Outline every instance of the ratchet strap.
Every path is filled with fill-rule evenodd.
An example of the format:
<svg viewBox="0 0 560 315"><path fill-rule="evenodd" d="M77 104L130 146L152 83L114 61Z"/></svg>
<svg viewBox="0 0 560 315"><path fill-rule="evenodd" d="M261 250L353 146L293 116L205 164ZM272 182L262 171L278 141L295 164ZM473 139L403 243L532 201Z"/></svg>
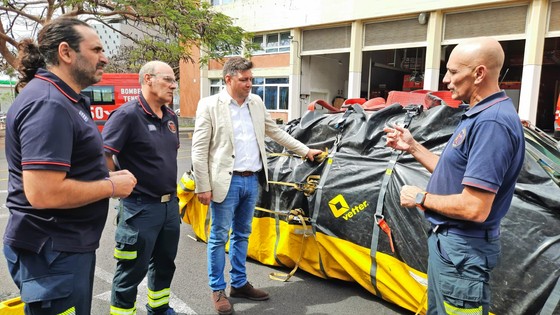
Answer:
<svg viewBox="0 0 560 315"><path fill-rule="evenodd" d="M390 246L393 253L395 252L391 230L383 214L383 204L389 181L391 177L395 165L402 152L393 149L391 155L390 160L388 164L383 178L378 197L375 215L374 213L375 222L373 229L371 244L370 249L370 253L372 260L372 264L370 272L371 281L377 296L382 297L377 287L376 275L377 269L377 264L375 258L378 246L380 233L379 232L381 229L388 237ZM408 128L412 120L422 112L423 106L414 104L404 107L407 113L403 127Z"/></svg>
<svg viewBox="0 0 560 315"><path fill-rule="evenodd" d="M295 188L295 189L304 193L304 195L308 197L312 195L315 191L320 178L320 175L309 175L305 183L296 183L277 181L268 181L268 184L274 184L287 186Z"/></svg>
<svg viewBox="0 0 560 315"><path fill-rule="evenodd" d="M284 156L298 158L304 160L307 158L295 154L285 153L276 153L272 152L274 153L268 153L267 156L271 157L280 156ZM328 149L325 150L327 151L324 151L321 153L315 156L314 161L314 162L321 163L325 160L328 155Z"/></svg>
<svg viewBox="0 0 560 315"><path fill-rule="evenodd" d="M266 209L261 207L255 207L255 210L266 212L275 214L279 216L285 216L287 222L294 221L301 223L303 229L301 245L300 253L298 258L293 269L288 273L277 272L273 272L269 274L269 278L273 280L281 281L286 282L293 276L299 267L299 263L300 263L303 256L304 248L304 244L307 237L311 236L315 237L313 233L307 233L307 222L311 221L308 217L304 217L304 211L300 208L290 210L288 213Z"/></svg>
<svg viewBox="0 0 560 315"><path fill-rule="evenodd" d="M559 304L560 298L560 276L557 280L556 284L545 303L539 314L540 315L553 315L558 304Z"/></svg>
<svg viewBox="0 0 560 315"><path fill-rule="evenodd" d="M333 163L333 159L337 152L347 123L347 118L352 114L357 113L355 106L359 107L361 110L361 105L351 105L345 112L335 123L335 127L338 131L335 137L333 145L330 151L326 150L326 164L323 170L318 184L316 188L315 199L313 206L313 216L311 220L312 224L311 225L314 236L317 232L315 222L317 222L321 205L323 187L327 179ZM318 264L321 271L325 278L329 278L320 255L319 256Z"/></svg>

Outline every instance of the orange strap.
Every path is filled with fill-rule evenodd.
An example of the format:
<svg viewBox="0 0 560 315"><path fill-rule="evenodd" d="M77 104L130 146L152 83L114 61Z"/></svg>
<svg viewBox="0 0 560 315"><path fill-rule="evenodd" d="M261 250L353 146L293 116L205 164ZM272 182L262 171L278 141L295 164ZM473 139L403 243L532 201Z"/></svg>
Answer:
<svg viewBox="0 0 560 315"><path fill-rule="evenodd" d="M382 218L378 220L377 223L384 232L388 235L391 248L391 249L393 253L395 252L394 245L393 243L391 230L384 218Z"/></svg>

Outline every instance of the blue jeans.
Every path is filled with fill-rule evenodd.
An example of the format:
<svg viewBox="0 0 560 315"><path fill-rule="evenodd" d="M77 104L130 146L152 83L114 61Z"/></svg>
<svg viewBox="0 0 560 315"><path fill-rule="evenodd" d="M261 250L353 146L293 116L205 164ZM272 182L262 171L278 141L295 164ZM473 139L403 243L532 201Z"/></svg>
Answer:
<svg viewBox="0 0 560 315"><path fill-rule="evenodd" d="M497 264L500 253L500 242L499 238L490 239L469 237L449 233L431 232L428 241L429 258L428 265L428 315L456 313L467 314L489 314L490 297L491 295L489 282L490 278L490 273Z"/></svg>
<svg viewBox="0 0 560 315"><path fill-rule="evenodd" d="M237 288L241 287L246 284L247 280L245 264L247 255L248 245L248 239L251 232L253 215L258 195L258 176L254 175L246 177L235 175L232 178L229 190L227 195L222 203L211 202L211 227L207 250L209 285L213 291L222 290L226 288L226 283L224 278L225 258L225 246L228 240L229 233L231 228L231 234L229 250L231 286Z"/></svg>

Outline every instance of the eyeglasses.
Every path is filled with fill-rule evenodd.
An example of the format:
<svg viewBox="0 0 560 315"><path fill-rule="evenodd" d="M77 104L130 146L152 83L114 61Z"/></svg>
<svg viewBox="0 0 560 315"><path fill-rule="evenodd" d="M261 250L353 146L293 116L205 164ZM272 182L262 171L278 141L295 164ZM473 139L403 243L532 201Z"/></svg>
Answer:
<svg viewBox="0 0 560 315"><path fill-rule="evenodd" d="M178 84L178 82L174 77L168 76L161 76L162 74L158 73L154 74L148 74L151 76L156 76L160 75L162 79L162 80L170 85Z"/></svg>

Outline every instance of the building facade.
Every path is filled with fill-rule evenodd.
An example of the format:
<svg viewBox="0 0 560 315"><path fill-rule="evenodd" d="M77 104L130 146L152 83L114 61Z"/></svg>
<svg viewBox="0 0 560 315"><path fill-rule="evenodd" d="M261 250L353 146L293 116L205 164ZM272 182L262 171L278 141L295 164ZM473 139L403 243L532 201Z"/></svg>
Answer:
<svg viewBox="0 0 560 315"><path fill-rule="evenodd" d="M370 0L341 1L327 0L305 1L275 0L230 0L226 1L212 1L216 9L232 17L237 25L255 34L254 41L261 44L262 50L253 53L252 60L255 66L253 92L262 96L273 117L286 121L302 116L311 100L321 99L333 103L338 98L362 98L385 97L390 90L446 90L441 82L446 70L446 62L453 47L462 40L480 36L490 36L500 41L506 53L506 59L501 75L501 86L515 102L521 118L528 120L545 130L553 129L555 105L560 89L560 0L501 1L477 0L390 1ZM198 99L216 93L221 88L221 63L213 62L202 68L195 64L181 64L181 112L183 117L194 117Z"/></svg>
<svg viewBox="0 0 560 315"><path fill-rule="evenodd" d="M91 25L97 32L103 44L104 49L107 56L110 57L116 55L121 47L125 46L129 46L133 44L131 40L122 35L121 33L131 34L138 33L138 31L132 27L124 23L117 21L108 22L108 25L100 23L92 23Z"/></svg>

